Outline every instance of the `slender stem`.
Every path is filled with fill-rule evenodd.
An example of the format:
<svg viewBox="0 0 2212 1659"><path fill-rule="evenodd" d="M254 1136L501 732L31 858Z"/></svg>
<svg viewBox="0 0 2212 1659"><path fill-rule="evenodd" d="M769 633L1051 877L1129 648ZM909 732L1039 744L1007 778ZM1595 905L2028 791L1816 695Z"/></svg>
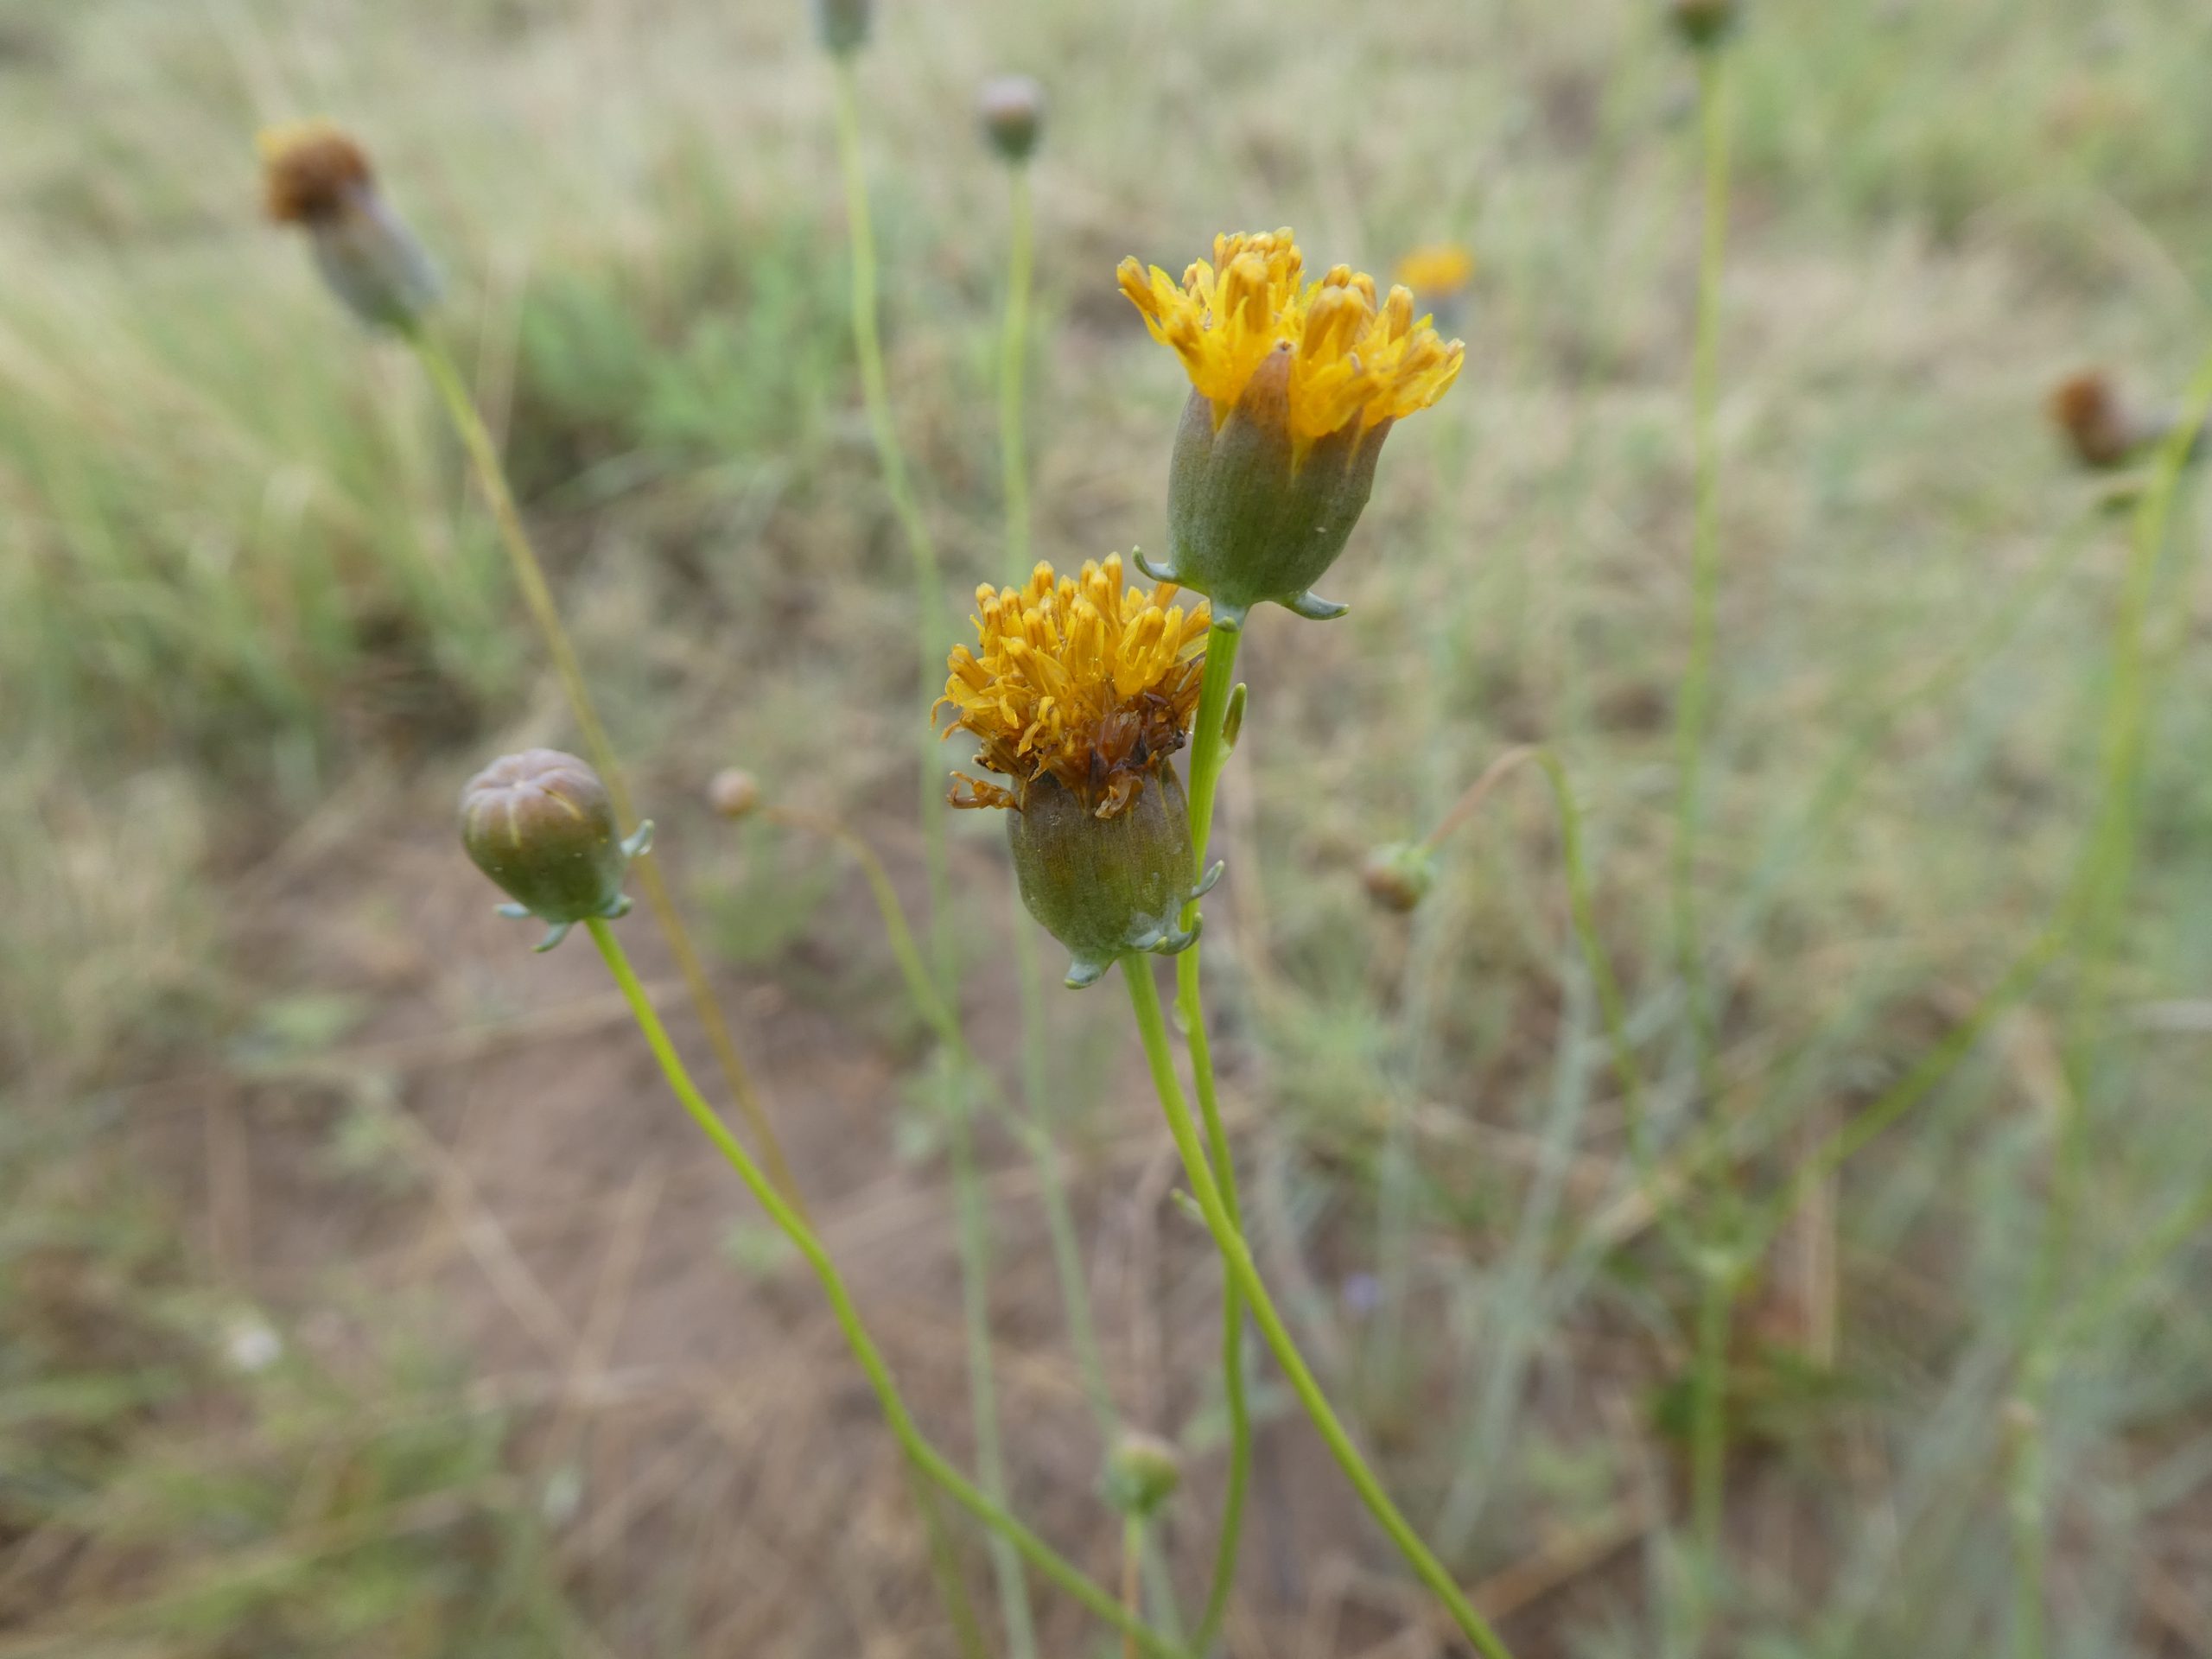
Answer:
<svg viewBox="0 0 2212 1659"><path fill-rule="evenodd" d="M1230 1455L1220 1527L1207 1602L1192 1645L1202 1654L1210 1649L1224 1623L1236 1574L1253 1459L1253 1433L1244 1362L1244 1309L1242 1291L1232 1274L1224 1281L1221 1354L1224 1402L1230 1423ZM1204 874L1218 779L1228 753L1223 725L1234 685L1234 666L1241 633L1217 625L1210 630L1191 755L1189 794L1195 877ZM1177 957L1178 1007L1189 1052L1213 1171L1231 1224L1241 1230L1241 1210L1233 1157L1219 1109L1217 1085L1202 1001L1199 944L1194 943ZM1182 925L1191 927L1199 907L1195 899L1185 907Z"/></svg>
<svg viewBox="0 0 2212 1659"><path fill-rule="evenodd" d="M2147 749L2152 701L2145 632L2180 480L2212 407L2212 353L2208 353L2190 385L2181 417L2165 440L2136 506L2128 563L2113 624L2111 679L2103 725L2099 810L2070 891L2071 928L2081 966L2063 1055L2063 1089L2054 1135L2049 1199L2033 1272L2018 1393L2025 1419L2016 1451L2010 1504L2017 1587L2013 1639L2015 1659L2042 1659L2050 1517L2042 1424L2060 1349L2076 1325L2058 1313L2063 1267L2072 1255L2090 1160L2089 1092L2107 993L2107 974L2133 880L2136 852L2136 802ZM2113 1306L2101 1296L2083 1306Z"/></svg>
<svg viewBox="0 0 2212 1659"><path fill-rule="evenodd" d="M1001 340L999 397L1002 476L1008 580L1018 584L1029 575L1030 515L1023 410L1033 253L1033 211L1029 170L1027 162L1014 162L1008 168L1010 224L1007 292Z"/></svg>
<svg viewBox="0 0 2212 1659"><path fill-rule="evenodd" d="M1143 1554L1145 1533L1144 1522L1140 1516L1131 1514L1125 1518L1123 1531L1122 1590L1122 1605L1134 1621L1141 1611L1141 1570ZM1124 1659L1136 1659L1136 1649L1133 1638L1124 1636Z"/></svg>
<svg viewBox="0 0 2212 1659"><path fill-rule="evenodd" d="M1188 1659L1181 1649L1153 1632L1122 1608L1116 1598L1086 1577L954 1467L923 1435L901 1396L890 1368L870 1337L838 1269L817 1236L768 1179L700 1096L620 945L605 920L592 918L586 924L665 1078L683 1108L738 1174L769 1217L800 1252L821 1284L842 1332L875 1395L887 1423L917 1470L997 1535L1006 1538L1029 1565L1116 1630L1133 1637L1143 1652L1169 1659Z"/></svg>
<svg viewBox="0 0 2212 1659"><path fill-rule="evenodd" d="M1732 1264L1708 1263L1702 1273L1692 1387L1692 1514L1700 1580L1698 1600L1703 1606L1717 1580L1721 1555L1726 1448L1726 1391L1728 1370L1727 1344L1740 1277Z"/></svg>
<svg viewBox="0 0 2212 1659"><path fill-rule="evenodd" d="M851 324L868 420L888 495L908 544L913 569L916 638L922 683L926 690L943 662L945 601L942 572L934 542L913 490L893 419L880 329L877 257L861 149L857 79L853 54L834 59L836 124L851 247ZM1003 1471L992 1374L988 1319L989 1222L980 1185L967 1101L952 1103L946 1141L957 1211L971 1407L982 1479L994 1497L1003 1496ZM928 931L938 998L948 1010L957 1005L960 967L950 897L947 809L938 771L935 733L925 724L921 736L920 808L930 909ZM993 1563L1014 1659L1031 1659L1035 1638L1019 1567L1001 1542L993 1544Z"/></svg>
<svg viewBox="0 0 2212 1659"><path fill-rule="evenodd" d="M916 632L923 685L926 689L942 671L945 603L942 573L935 543L912 486L892 411L880 330L877 258L862 156L856 74L852 54L834 60L835 112L851 251L851 326L868 420L887 494L909 547L916 594ZM940 982L950 988L957 970L950 931L945 804L935 761L936 736L924 728L921 809L931 907L929 931Z"/></svg>
<svg viewBox="0 0 2212 1659"><path fill-rule="evenodd" d="M1268 1344L1305 1410L1360 1497L1421 1580L1446 1607L1460 1630L1486 1659L1511 1659L1509 1651L1389 1498L1331 1406L1266 1290L1244 1237L1227 1210L1176 1075L1165 1018L1147 959L1140 957L1123 958L1122 971L1156 1091L1207 1227L1213 1235L1228 1276L1238 1285Z"/></svg>
<svg viewBox="0 0 2212 1659"><path fill-rule="evenodd" d="M441 343L419 327L407 335L449 417L493 514L516 582L557 675L590 760L608 789L625 833L635 828L638 819L616 752L602 723L574 648L512 497L499 454L458 367ZM740 1054L657 860L648 853L632 862L645 898L683 977L725 1081L779 1188L804 1214L804 1201L762 1098Z"/></svg>
<svg viewBox="0 0 2212 1659"><path fill-rule="evenodd" d="M1699 97L1704 168L1703 233L1698 287L1693 365L1694 519L1691 573L1692 601L1689 651L1679 696L1676 741L1677 791L1672 894L1675 955L1690 1015L1700 1086L1709 1100L1714 1093L1717 1033L1706 988L1697 912L1696 842L1700 825L1704 751L1710 716L1720 575L1718 507L1719 459L1716 428L1719 292L1727 224L1728 163L1725 52L1715 50L1698 54Z"/></svg>

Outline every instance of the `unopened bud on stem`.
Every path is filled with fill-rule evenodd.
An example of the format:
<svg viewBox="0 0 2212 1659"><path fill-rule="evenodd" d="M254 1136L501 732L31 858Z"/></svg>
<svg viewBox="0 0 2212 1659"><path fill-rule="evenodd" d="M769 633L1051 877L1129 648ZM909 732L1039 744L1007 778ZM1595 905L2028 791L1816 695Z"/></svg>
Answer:
<svg viewBox="0 0 2212 1659"><path fill-rule="evenodd" d="M978 96L978 114L985 137L1001 158L1010 163L1020 164L1031 158L1039 137L1045 107L1044 90L1037 79L1023 75L997 76L985 82Z"/></svg>
<svg viewBox="0 0 2212 1659"><path fill-rule="evenodd" d="M812 0L817 36L824 48L835 56L851 56L867 43L873 29L875 0Z"/></svg>
<svg viewBox="0 0 2212 1659"><path fill-rule="evenodd" d="M1179 1488L1181 1474L1180 1460L1175 1446L1154 1436L1134 1431L1124 1433L1109 1455L1103 1484L1107 1501L1120 1512L1141 1520L1150 1519Z"/></svg>
<svg viewBox="0 0 2212 1659"><path fill-rule="evenodd" d="M631 907L621 889L630 862L650 846L652 826L646 823L628 838L621 837L611 797L596 772L582 760L559 751L537 749L499 758L471 779L461 792L461 815L463 845L474 862L509 895L513 903L500 907L503 915L537 917L551 930L537 949L550 950L580 920L620 917Z"/></svg>

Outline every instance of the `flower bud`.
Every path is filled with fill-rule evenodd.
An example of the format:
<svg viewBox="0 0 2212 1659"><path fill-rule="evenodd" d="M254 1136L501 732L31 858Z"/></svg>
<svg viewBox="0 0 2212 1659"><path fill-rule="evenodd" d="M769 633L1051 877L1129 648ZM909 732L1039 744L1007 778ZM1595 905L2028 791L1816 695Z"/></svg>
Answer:
<svg viewBox="0 0 2212 1659"><path fill-rule="evenodd" d="M1157 1437L1133 1431L1123 1433L1109 1455L1103 1484L1107 1501L1120 1512L1141 1520L1151 1517L1179 1489L1181 1478L1180 1460L1175 1446Z"/></svg>
<svg viewBox="0 0 2212 1659"><path fill-rule="evenodd" d="M1398 842L1377 847L1363 862L1361 880L1370 899L1381 909L1401 913L1409 912L1419 906L1435 884L1436 872L1433 853L1425 842Z"/></svg>
<svg viewBox="0 0 2212 1659"><path fill-rule="evenodd" d="M361 321L376 327L405 330L419 323L439 297L440 284L431 260L410 229L383 200L364 149L345 132L325 123L307 123L264 132L257 142L264 162L266 209L273 221L301 226L308 235L316 267L332 291Z"/></svg>
<svg viewBox="0 0 2212 1659"><path fill-rule="evenodd" d="M748 816L759 807L762 795L757 779L749 772L739 768L726 768L716 772L709 781L707 794L710 809L723 818L736 820Z"/></svg>
<svg viewBox="0 0 2212 1659"><path fill-rule="evenodd" d="M1020 809L1009 814L1009 841L1020 893L1029 912L1072 956L1066 982L1073 988L1093 983L1120 957L1136 951L1173 955L1191 944L1197 932L1179 928L1180 910L1193 894L1191 876L1194 855L1185 794L1172 766L1163 766L1120 813L1103 818L1050 773L1031 784Z"/></svg>
<svg viewBox="0 0 2212 1659"><path fill-rule="evenodd" d="M1015 164L1026 162L1033 152L1039 137L1045 106L1044 89L1037 80L1026 75L1003 75L985 81L978 96L978 114L986 140L1003 161Z"/></svg>
<svg viewBox="0 0 2212 1659"><path fill-rule="evenodd" d="M611 797L596 772L584 760L558 751L537 749L500 758L474 777L461 791L461 813L463 845L474 862L515 901L500 908L504 915L537 917L552 929L538 950L551 949L578 920L622 916L631 906L621 888L630 861L650 845L651 826L645 823L629 839L621 838Z"/></svg>
<svg viewBox="0 0 2212 1659"><path fill-rule="evenodd" d="M818 39L824 48L836 56L850 56L867 42L872 31L874 14L874 0L813 0L813 11Z"/></svg>
<svg viewBox="0 0 2212 1659"><path fill-rule="evenodd" d="M2094 470L2113 470L2144 459L2171 434L2178 418L2171 411L2145 407L2127 394L2105 370L2094 368L2070 374L2054 389L2048 400L2049 415L2082 466ZM2205 448L2205 435L2200 430L2189 454L2191 461L2201 459Z"/></svg>
<svg viewBox="0 0 2212 1659"><path fill-rule="evenodd" d="M1719 46L1739 26L1741 20L1741 0L1668 0L1669 18L1678 36L1693 49L1709 50Z"/></svg>

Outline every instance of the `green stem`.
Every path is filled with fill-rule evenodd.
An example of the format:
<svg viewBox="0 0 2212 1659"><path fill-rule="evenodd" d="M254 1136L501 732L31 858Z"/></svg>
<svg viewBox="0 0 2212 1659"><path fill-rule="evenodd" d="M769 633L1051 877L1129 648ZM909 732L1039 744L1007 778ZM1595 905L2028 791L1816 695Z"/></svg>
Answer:
<svg viewBox="0 0 2212 1659"><path fill-rule="evenodd" d="M1114 1629L1132 1637L1144 1652L1168 1659L1188 1659L1183 1649L1157 1635L1122 1608L1116 1598L1087 1578L1006 1510L1002 1504L965 1478L923 1435L901 1396L888 1365L865 1328L842 1275L818 1237L776 1189L700 1096L620 945L605 920L592 918L585 923L678 1102L737 1173L768 1216L799 1251L821 1284L842 1335L875 1394L887 1423L917 1470L997 1535L1004 1537L1030 1566Z"/></svg>
<svg viewBox="0 0 2212 1659"><path fill-rule="evenodd" d="M1258 1273L1248 1244L1230 1214L1201 1143L1175 1071L1165 1018L1147 958L1124 957L1122 967L1156 1092L1206 1224L1214 1237L1228 1277L1236 1284L1294 1392L1357 1494L1421 1580L1446 1608L1457 1625L1485 1659L1511 1659L1509 1651L1392 1502L1343 1427L1278 1313Z"/></svg>
<svg viewBox="0 0 2212 1659"><path fill-rule="evenodd" d="M1707 995L1697 916L1696 842L1700 825L1704 751L1710 716L1720 575L1718 507L1719 459L1716 423L1719 294L1727 224L1728 163L1725 53L1712 50L1698 54L1699 98L1704 168L1703 232L1697 296L1693 365L1694 519L1691 577L1692 609L1688 658L1680 690L1676 740L1677 791L1672 893L1675 953L1691 1020L1700 1084L1708 1101L1716 1094L1717 1036L1715 1018Z"/></svg>
<svg viewBox="0 0 2212 1659"><path fill-rule="evenodd" d="M1207 1602L1192 1645L1200 1654L1210 1650L1225 1620L1237 1564L1253 1457L1253 1433L1244 1362L1244 1309L1242 1292L1232 1274L1224 1283L1221 1353L1224 1400L1230 1431L1230 1455L1220 1527ZM1216 625L1210 630L1191 754L1189 798L1196 877L1204 874L1219 775L1228 755L1224 724L1234 684L1234 667L1241 632ZM1200 944L1195 942L1176 958L1178 1010L1190 1053L1211 1166L1231 1225L1242 1230L1241 1209L1232 1153L1219 1109L1217 1085L1202 1001ZM1185 906L1181 922L1187 930L1198 914L1195 899Z"/></svg>
<svg viewBox="0 0 2212 1659"><path fill-rule="evenodd" d="M1023 410L1033 252L1032 194L1027 162L1016 162L1009 168L1010 227L1007 291L1000 359L1000 429L1008 581L1019 584L1030 575L1030 517Z"/></svg>
<svg viewBox="0 0 2212 1659"><path fill-rule="evenodd" d="M605 783L625 834L639 821L614 747L607 732L512 493L500 457L460 370L439 340L419 327L405 334L446 411L489 505L515 581L555 670L592 764ZM779 1189L804 1212L804 1201L760 1094L743 1062L657 858L647 853L632 862L645 896L677 966L726 1084Z"/></svg>
<svg viewBox="0 0 2212 1659"><path fill-rule="evenodd" d="M851 251L851 326L868 423L888 496L911 552L916 594L916 628L923 685L928 689L942 671L944 643L940 636L946 609L942 572L935 543L914 493L893 416L880 332L877 258L861 149L856 73L851 54L834 60L835 111ZM924 729L921 810L931 906L930 931L941 982L950 987L956 977L950 931L945 804L936 764L936 734Z"/></svg>
<svg viewBox="0 0 2212 1659"><path fill-rule="evenodd" d="M2058 1314L2063 1268L2072 1255L2090 1159L2089 1091L2107 992L2107 976L2133 880L2136 852L2136 803L2148 744L2152 702L2145 633L2158 573L2181 479L2212 405L2212 353L2208 353L2190 385L2181 417L2164 443L2137 505L2128 563L2113 624L2112 678L2102 733L2099 812L2070 889L2069 907L2081 971L2063 1046L2061 1107L2055 1133L2049 1200L2032 1276L2018 1393L2028 1417L2012 1475L2012 1521L2018 1586L2013 1640L2018 1659L2042 1659L2049 1520L2040 1426L2058 1352L2074 1325Z"/></svg>
<svg viewBox="0 0 2212 1659"><path fill-rule="evenodd" d="M933 538L915 496L893 419L880 330L878 264L862 156L856 71L852 54L834 60L836 124L851 245L851 325L868 419L888 495L910 549L915 588L916 636L922 683L927 689L942 666L946 607L942 571ZM1003 1461L997 1421L988 1328L989 1224L977 1173L967 1100L951 1105L947 1141L957 1217L971 1405L981 1478L993 1497L1003 1497ZM959 959L951 919L946 801L938 776L936 734L925 724L922 734L921 817L930 911L928 929L938 999L948 1011L958 1003ZM1032 1659L1034 1637L1020 1571L1001 1540L992 1546L994 1568L1014 1659ZM971 1079L963 1066L962 1087Z"/></svg>
<svg viewBox="0 0 2212 1659"><path fill-rule="evenodd" d="M1726 1487L1727 1345L1740 1275L1731 1263L1709 1262L1703 1267L1692 1385L1692 1516L1700 1580L1696 1600L1702 1612L1717 1583L1722 1549L1722 1522Z"/></svg>

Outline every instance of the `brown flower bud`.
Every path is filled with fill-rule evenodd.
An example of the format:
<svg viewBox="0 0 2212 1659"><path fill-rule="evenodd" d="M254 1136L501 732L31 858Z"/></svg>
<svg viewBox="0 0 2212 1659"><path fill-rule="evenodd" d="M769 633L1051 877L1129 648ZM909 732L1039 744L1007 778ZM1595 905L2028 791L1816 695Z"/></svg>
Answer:
<svg viewBox="0 0 2212 1659"><path fill-rule="evenodd" d="M2050 416L2081 465L2094 470L2113 470L2143 459L2173 431L2177 418L2169 411L2145 407L2129 396L2107 371L2092 367L2069 375L2053 390L2046 404ZM2205 444L2201 431L2190 452L2190 460L2200 459Z"/></svg>
<svg viewBox="0 0 2212 1659"><path fill-rule="evenodd" d="M716 772L709 781L706 796L711 809L719 816L734 821L749 816L761 803L761 790L756 779L749 772L739 768L726 768Z"/></svg>
<svg viewBox="0 0 2212 1659"><path fill-rule="evenodd" d="M1026 75L1003 75L985 81L977 98L979 117L986 139L1002 159L1015 165L1028 161L1039 138L1045 107L1045 91L1038 81Z"/></svg>
<svg viewBox="0 0 2212 1659"><path fill-rule="evenodd" d="M622 916L631 906L620 889L631 861L650 845L651 824L644 824L628 839L621 838L611 797L596 772L579 758L554 750L537 749L499 758L468 781L461 798L462 844L474 862L515 901L500 908L505 915L537 917L552 929L538 950L551 949L578 920Z"/></svg>
<svg viewBox="0 0 2212 1659"><path fill-rule="evenodd" d="M1436 873L1433 851L1424 843L1399 842L1377 847L1369 856L1362 868L1362 882L1370 898L1381 908L1401 914L1415 909L1433 887Z"/></svg>

